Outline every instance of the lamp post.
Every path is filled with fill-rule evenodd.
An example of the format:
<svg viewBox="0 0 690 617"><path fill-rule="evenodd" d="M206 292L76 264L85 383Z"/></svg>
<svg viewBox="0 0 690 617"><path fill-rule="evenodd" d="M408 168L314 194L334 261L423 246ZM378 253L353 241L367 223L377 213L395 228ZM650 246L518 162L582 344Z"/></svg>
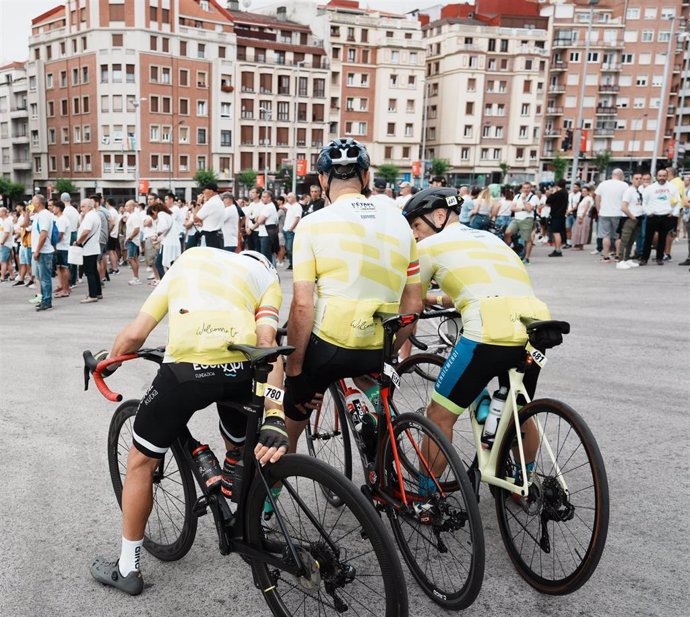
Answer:
<svg viewBox="0 0 690 617"><path fill-rule="evenodd" d="M265 137L264 142L266 147L265 151L264 170L264 189L268 191L268 181L269 159L269 138L268 140L269 123L271 119L271 112L270 108L259 106L259 111L264 114L265 126Z"/></svg>
<svg viewBox="0 0 690 617"><path fill-rule="evenodd" d="M424 82L423 116L422 123L422 134L421 155L420 159L421 165L421 188L425 189L426 165L426 140L428 116L428 108L429 86L428 80L425 77Z"/></svg>
<svg viewBox="0 0 690 617"><path fill-rule="evenodd" d="M653 153L650 172L654 179L657 168L659 148L663 145L661 141L664 129L662 125L665 113L665 108L669 85L671 78L673 68L672 55L676 18L675 16L671 16L671 31L668 44L666 58L666 68L663 82L661 95L659 103Z"/></svg>
<svg viewBox="0 0 690 617"><path fill-rule="evenodd" d="M687 43L690 39L690 33L686 31L679 33L678 38L682 45L683 56L683 60L680 86L680 97L675 127L675 144L673 162L673 167L677 169L678 165L680 140L681 136L681 122L683 114L683 110L685 105L685 90L687 86L688 55L689 51Z"/></svg>
<svg viewBox="0 0 690 617"><path fill-rule="evenodd" d="M305 61L301 61L296 64L295 98L294 107L293 136L292 179L292 193L296 195L297 173L297 127L298 105L299 89L300 69L305 63Z"/></svg>
<svg viewBox="0 0 690 617"><path fill-rule="evenodd" d="M584 121L583 116L583 106L586 90L587 68L588 57L590 52L592 27L593 25L594 7L599 3L599 0L589 0L588 4L590 7L585 49L585 55L583 59L583 64L582 79L578 104L577 118L573 138L573 144L574 150L571 174L571 182L578 181L579 163L579 159Z"/></svg>
<svg viewBox="0 0 690 617"><path fill-rule="evenodd" d="M632 178L633 172L633 160L634 154L633 147L636 146L637 124L635 124L635 128L633 130L633 134L630 158L629 174ZM644 121L648 116L646 112L640 120L640 127Z"/></svg>
<svg viewBox="0 0 690 617"><path fill-rule="evenodd" d="M172 192L173 188L172 184L173 178L174 151L175 135L177 130L180 126L185 124L185 120L182 119L172 126L171 132L170 155L169 178L169 191Z"/></svg>
<svg viewBox="0 0 690 617"><path fill-rule="evenodd" d="M144 97L140 97L133 102L133 105L135 113L135 126L134 141L135 163L135 201L139 202L139 158L138 153L140 148L139 145L139 126L140 122L139 115L139 108L142 102L148 100Z"/></svg>

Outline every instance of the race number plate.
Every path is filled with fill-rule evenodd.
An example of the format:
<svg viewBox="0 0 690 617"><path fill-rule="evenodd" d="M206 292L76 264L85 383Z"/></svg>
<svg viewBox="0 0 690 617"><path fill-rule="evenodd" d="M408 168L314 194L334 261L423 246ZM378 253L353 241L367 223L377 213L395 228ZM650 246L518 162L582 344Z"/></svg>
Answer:
<svg viewBox="0 0 690 617"><path fill-rule="evenodd" d="M544 354L540 351L536 349L530 344L527 345L527 350L530 355L536 364L541 368L545 366L547 359Z"/></svg>
<svg viewBox="0 0 690 617"><path fill-rule="evenodd" d="M386 363L384 366L384 374L390 377L394 387L398 388L400 385L400 377L392 365Z"/></svg>
<svg viewBox="0 0 690 617"><path fill-rule="evenodd" d="M284 390L268 385L266 385L264 398L267 400L273 401L282 405L284 397Z"/></svg>

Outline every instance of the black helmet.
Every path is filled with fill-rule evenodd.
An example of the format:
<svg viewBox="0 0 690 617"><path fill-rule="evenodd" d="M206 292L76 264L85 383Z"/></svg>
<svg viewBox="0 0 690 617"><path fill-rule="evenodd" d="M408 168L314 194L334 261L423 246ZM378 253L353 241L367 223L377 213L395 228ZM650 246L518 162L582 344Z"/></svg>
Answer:
<svg viewBox="0 0 690 617"><path fill-rule="evenodd" d="M402 214L409 223L416 218L431 212L436 209L441 208L446 208L457 213L464 200L459 197L455 188L437 187L433 187L421 191L410 198L405 205ZM429 222L425 217L425 222Z"/></svg>
<svg viewBox="0 0 690 617"><path fill-rule="evenodd" d="M325 174L329 176L329 180L333 177L344 180L357 176L361 179L361 174L370 168L370 159L365 146L351 138L340 138L332 141L320 150L316 166L318 174Z"/></svg>

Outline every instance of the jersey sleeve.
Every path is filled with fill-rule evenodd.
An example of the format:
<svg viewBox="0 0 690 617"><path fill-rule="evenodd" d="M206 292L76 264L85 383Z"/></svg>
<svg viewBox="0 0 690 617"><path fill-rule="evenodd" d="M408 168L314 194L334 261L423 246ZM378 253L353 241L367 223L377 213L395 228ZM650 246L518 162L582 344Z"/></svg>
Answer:
<svg viewBox="0 0 690 617"><path fill-rule="evenodd" d="M407 270L407 276L406 283L409 284L420 283L420 263L416 241L411 234L410 257L410 261Z"/></svg>
<svg viewBox="0 0 690 617"><path fill-rule="evenodd" d="M316 262L311 241L312 231L312 225L307 225L308 221L304 220L297 228L295 234L293 248L293 268L294 282L314 282L316 278Z"/></svg>
<svg viewBox="0 0 690 617"><path fill-rule="evenodd" d="M276 329L278 328L279 314L282 302L282 292L278 281L274 281L266 290L260 299L259 306L256 312L255 317L256 325L266 325Z"/></svg>
<svg viewBox="0 0 690 617"><path fill-rule="evenodd" d="M173 271L176 264L173 265L146 300L140 310L154 318L159 323L168 312L169 304L169 299L168 288L171 280L175 274Z"/></svg>
<svg viewBox="0 0 690 617"><path fill-rule="evenodd" d="M433 261L428 247L419 247L418 266L419 273L417 282L421 282L422 286L422 297L425 297L427 293L434 274Z"/></svg>

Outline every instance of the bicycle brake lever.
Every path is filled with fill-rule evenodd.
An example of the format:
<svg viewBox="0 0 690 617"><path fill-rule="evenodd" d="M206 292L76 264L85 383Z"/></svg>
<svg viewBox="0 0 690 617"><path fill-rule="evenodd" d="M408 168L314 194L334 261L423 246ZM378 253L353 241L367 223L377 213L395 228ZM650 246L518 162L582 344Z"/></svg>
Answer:
<svg viewBox="0 0 690 617"><path fill-rule="evenodd" d="M84 390L87 391L88 389L90 377L90 373L89 368L85 366L83 370L84 374Z"/></svg>

